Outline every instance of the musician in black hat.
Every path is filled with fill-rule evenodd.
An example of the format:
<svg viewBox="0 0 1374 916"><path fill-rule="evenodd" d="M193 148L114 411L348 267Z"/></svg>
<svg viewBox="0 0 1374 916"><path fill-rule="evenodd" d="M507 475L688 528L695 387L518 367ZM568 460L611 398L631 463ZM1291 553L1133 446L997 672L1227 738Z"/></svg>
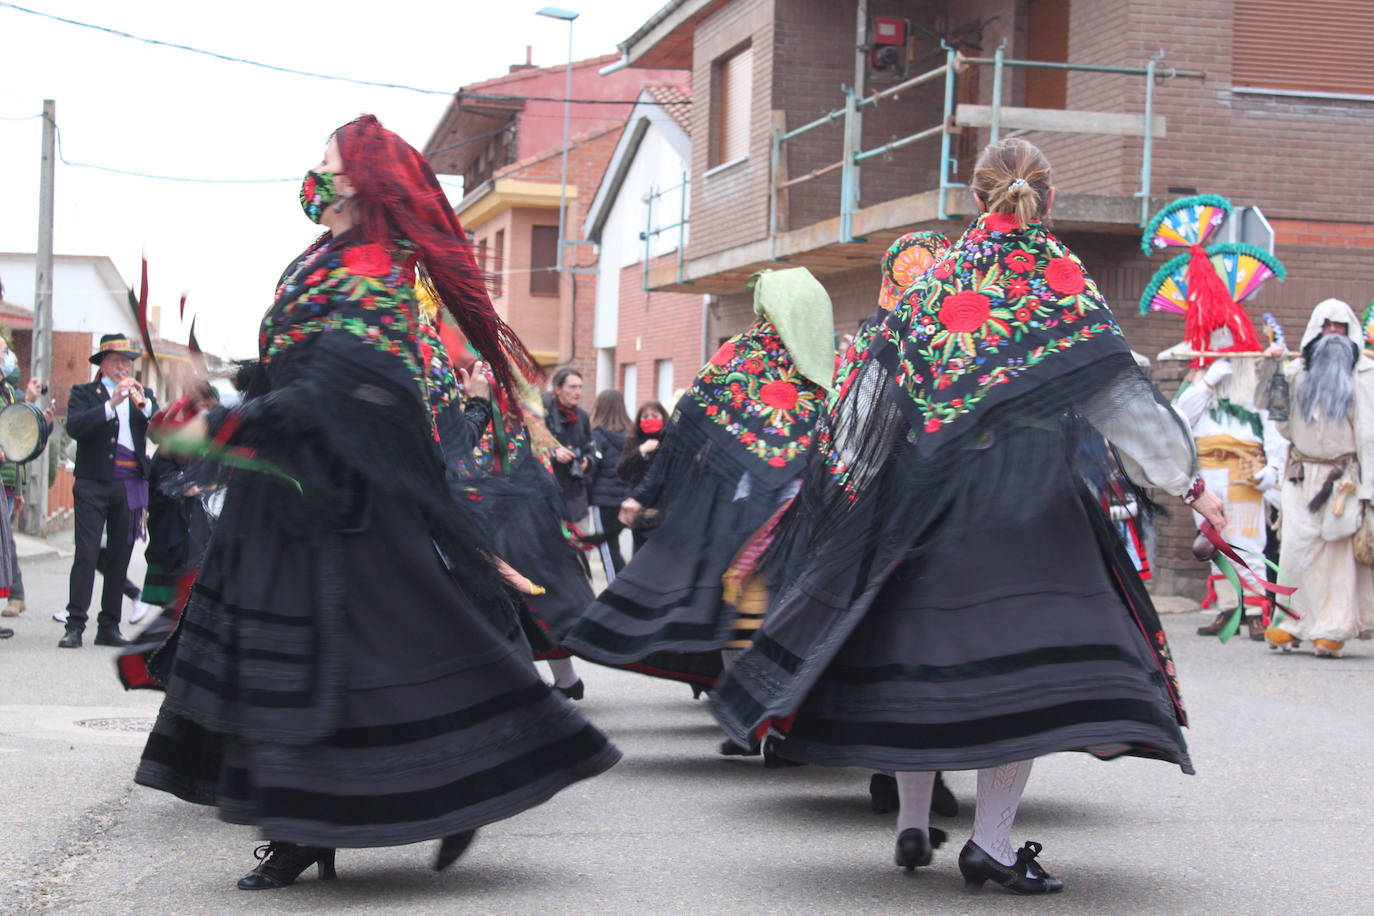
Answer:
<svg viewBox="0 0 1374 916"><path fill-rule="evenodd" d="M150 464L146 449L147 422L156 410L155 402L133 375L133 362L142 355L138 347L119 333L102 336L99 349L89 359L100 370L94 382L73 386L68 403L66 431L77 444L74 491L75 503L75 555L71 571L65 634L58 647L81 648L100 550L102 531L107 531L107 560L101 567L103 585L95 645L122 646L127 642L119 631L124 583L133 542L141 530L149 499L148 482Z"/></svg>

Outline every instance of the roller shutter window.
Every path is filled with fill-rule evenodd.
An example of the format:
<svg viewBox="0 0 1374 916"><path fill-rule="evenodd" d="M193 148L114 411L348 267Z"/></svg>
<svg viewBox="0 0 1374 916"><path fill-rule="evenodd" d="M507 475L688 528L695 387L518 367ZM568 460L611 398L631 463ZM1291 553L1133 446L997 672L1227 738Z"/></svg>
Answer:
<svg viewBox="0 0 1374 916"><path fill-rule="evenodd" d="M745 47L718 61L714 68L716 88L714 94L715 109L713 121L713 154L710 165L715 166L743 158L749 154L750 112L752 96L752 48Z"/></svg>
<svg viewBox="0 0 1374 916"><path fill-rule="evenodd" d="M556 295L559 290L559 280L556 268L557 264L558 230L557 226L532 226L529 293L539 295Z"/></svg>
<svg viewBox="0 0 1374 916"><path fill-rule="evenodd" d="M1374 4L1366 0L1235 0L1233 16L1233 86L1299 92L1374 95Z"/></svg>

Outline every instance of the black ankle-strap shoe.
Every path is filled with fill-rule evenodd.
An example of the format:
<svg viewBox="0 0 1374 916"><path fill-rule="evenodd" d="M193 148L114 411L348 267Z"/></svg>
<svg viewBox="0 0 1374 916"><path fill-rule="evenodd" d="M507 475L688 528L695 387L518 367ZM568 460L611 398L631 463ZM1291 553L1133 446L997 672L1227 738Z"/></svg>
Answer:
<svg viewBox="0 0 1374 916"><path fill-rule="evenodd" d="M276 889L289 886L311 865L317 864L320 880L332 880L336 879L335 862L335 850L330 848L307 846L290 843L270 842L256 848L254 854L260 864L238 881L238 888L247 890Z"/></svg>
<svg viewBox="0 0 1374 916"><path fill-rule="evenodd" d="M451 865L466 852L475 837L476 828L465 832L444 837L439 848L434 867L436 871L442 871Z"/></svg>
<svg viewBox="0 0 1374 916"><path fill-rule="evenodd" d="M966 844L960 854L958 864L967 886L972 889L980 888L989 880L1017 894L1033 895L1062 892L1064 885L1062 881L1050 875L1035 859L1043 849L1041 843L1027 842L1017 853L1016 862L1010 866L1004 865L970 840Z"/></svg>

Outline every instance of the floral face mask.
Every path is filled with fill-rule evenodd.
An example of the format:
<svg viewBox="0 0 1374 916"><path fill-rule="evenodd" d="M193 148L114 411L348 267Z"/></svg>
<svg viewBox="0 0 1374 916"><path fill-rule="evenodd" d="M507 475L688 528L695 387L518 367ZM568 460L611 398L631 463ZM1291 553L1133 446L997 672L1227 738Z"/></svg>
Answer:
<svg viewBox="0 0 1374 916"><path fill-rule="evenodd" d="M303 211L314 223L320 223L324 208L338 201L340 197L334 183L335 173L311 170L307 173L300 188L299 197Z"/></svg>

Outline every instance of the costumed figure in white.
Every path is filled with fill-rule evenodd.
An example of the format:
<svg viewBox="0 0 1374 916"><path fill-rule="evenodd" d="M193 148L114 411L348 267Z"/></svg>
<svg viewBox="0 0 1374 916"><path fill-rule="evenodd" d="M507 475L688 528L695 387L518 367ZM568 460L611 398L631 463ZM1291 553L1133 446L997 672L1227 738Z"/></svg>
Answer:
<svg viewBox="0 0 1374 916"><path fill-rule="evenodd" d="M1199 471L1209 491L1224 498L1227 526L1219 534L1238 550L1246 564L1235 569L1249 596L1237 596L1245 610L1250 638L1263 641L1271 605L1260 583L1265 582L1266 498L1275 506L1288 446L1262 405L1266 388L1285 350L1278 340L1265 347L1242 303L1272 277L1284 278L1284 268L1271 254L1249 244L1225 243L1202 247L1233 210L1228 200L1211 194L1176 200L1156 215L1146 230L1142 244L1146 251L1171 246L1188 247L1159 270L1141 298L1142 313L1157 309L1185 316L1185 342L1160 354L1161 358L1190 358L1194 362L1173 403L1192 429L1197 448ZM1235 613L1227 608L1197 633L1229 638L1228 625ZM1213 563L1205 608L1215 601L1214 583L1224 576ZM1204 520L1194 512L1199 527Z"/></svg>
<svg viewBox="0 0 1374 916"><path fill-rule="evenodd" d="M1302 356L1287 367L1290 394L1287 419L1279 425L1291 444L1283 493L1281 566L1297 590L1291 599L1294 613L1264 633L1271 647L1289 650L1310 639L1317 656L1340 657L1347 641L1374 637L1374 570L1356 561L1355 536L1374 496L1374 360L1363 351L1363 333L1353 309L1344 301L1329 299L1316 305L1302 339Z"/></svg>

